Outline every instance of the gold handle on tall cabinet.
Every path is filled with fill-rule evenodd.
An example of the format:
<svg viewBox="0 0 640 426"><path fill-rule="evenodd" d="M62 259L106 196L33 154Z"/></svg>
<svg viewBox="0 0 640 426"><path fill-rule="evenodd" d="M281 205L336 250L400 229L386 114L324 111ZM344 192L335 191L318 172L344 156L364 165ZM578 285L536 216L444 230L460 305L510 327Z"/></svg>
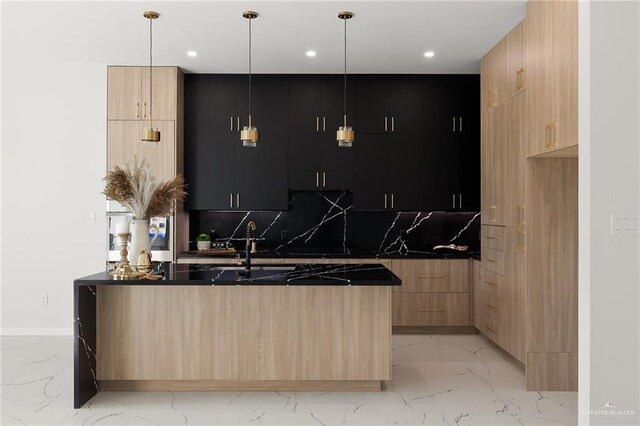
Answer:
<svg viewBox="0 0 640 426"><path fill-rule="evenodd" d="M452 208L455 209L455 194L452 194Z"/></svg>
<svg viewBox="0 0 640 426"><path fill-rule="evenodd" d="M520 243L517 248L524 251L526 249L525 242L526 231L524 230L518 230L517 233L519 234L520 238Z"/></svg>
<svg viewBox="0 0 640 426"><path fill-rule="evenodd" d="M140 104L138 101L136 104L136 118L140 118Z"/></svg>
<svg viewBox="0 0 640 426"><path fill-rule="evenodd" d="M552 122L545 125L545 147L548 148L555 148L555 138L556 130L555 132L556 127L556 123Z"/></svg>
<svg viewBox="0 0 640 426"><path fill-rule="evenodd" d="M234 194L230 193L230 208L233 208L233 195Z"/></svg>
<svg viewBox="0 0 640 426"><path fill-rule="evenodd" d="M236 193L236 208L239 208L240 206L240 197L239 193Z"/></svg>
<svg viewBox="0 0 640 426"><path fill-rule="evenodd" d="M490 207L490 222L495 223L496 221L495 213L496 209L496 207L497 206L493 205L491 206Z"/></svg>
<svg viewBox="0 0 640 426"><path fill-rule="evenodd" d="M519 225L525 225L525 214L524 209L525 211L525 205L517 205L517 208L519 212Z"/></svg>
<svg viewBox="0 0 640 426"><path fill-rule="evenodd" d="M319 184L319 172L316 172L316 185L317 187L321 186Z"/></svg>
<svg viewBox="0 0 640 426"><path fill-rule="evenodd" d="M459 201L458 206L461 210L462 208L462 195L460 192L459 197Z"/></svg>
<svg viewBox="0 0 640 426"><path fill-rule="evenodd" d="M384 131L387 132L388 130L388 117L385 117L384 120Z"/></svg>
<svg viewBox="0 0 640 426"><path fill-rule="evenodd" d="M316 118L316 131L319 132L320 130L320 123L319 125L320 121L319 121L320 119L318 115Z"/></svg>
<svg viewBox="0 0 640 426"><path fill-rule="evenodd" d="M395 117L392 116L391 119L391 132L394 132L395 124L394 126L395 121Z"/></svg>
<svg viewBox="0 0 640 426"><path fill-rule="evenodd" d="M517 90L523 90L526 88L525 81L525 76L526 76L524 68L520 68L516 71L517 77L516 75L516 80Z"/></svg>
<svg viewBox="0 0 640 426"><path fill-rule="evenodd" d="M326 174L324 171L322 174L322 186L325 187L326 187Z"/></svg>
<svg viewBox="0 0 640 426"><path fill-rule="evenodd" d="M241 119L239 115L237 118L237 131L240 131L241 129Z"/></svg>
<svg viewBox="0 0 640 426"><path fill-rule="evenodd" d="M392 193L391 196L391 208L394 208L394 193Z"/></svg>
<svg viewBox="0 0 640 426"><path fill-rule="evenodd" d="M230 131L232 131L233 133L234 127L234 121L233 116L230 116Z"/></svg>
<svg viewBox="0 0 640 426"><path fill-rule="evenodd" d="M326 117L323 116L322 125L323 127L323 131L326 131Z"/></svg>
<svg viewBox="0 0 640 426"><path fill-rule="evenodd" d="M387 206L387 195L385 192L384 197L384 207L386 210Z"/></svg>
<svg viewBox="0 0 640 426"><path fill-rule="evenodd" d="M462 116L460 116L459 119L459 132L462 132L463 131L462 126Z"/></svg>

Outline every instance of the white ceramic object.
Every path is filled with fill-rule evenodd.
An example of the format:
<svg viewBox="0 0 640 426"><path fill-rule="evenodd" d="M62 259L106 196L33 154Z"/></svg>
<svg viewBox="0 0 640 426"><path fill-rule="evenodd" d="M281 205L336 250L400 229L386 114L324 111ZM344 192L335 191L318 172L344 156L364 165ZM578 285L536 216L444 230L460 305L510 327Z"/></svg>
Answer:
<svg viewBox="0 0 640 426"><path fill-rule="evenodd" d="M211 241L197 241L197 249L200 250L210 250L211 248Z"/></svg>
<svg viewBox="0 0 640 426"><path fill-rule="evenodd" d="M133 220L130 227L131 239L128 248L128 261L131 266L136 266L141 250L146 250L147 253L151 253L151 247L153 243L157 238L159 233L157 227L149 225L149 220ZM153 230L155 231L153 238L150 238L149 234Z"/></svg>

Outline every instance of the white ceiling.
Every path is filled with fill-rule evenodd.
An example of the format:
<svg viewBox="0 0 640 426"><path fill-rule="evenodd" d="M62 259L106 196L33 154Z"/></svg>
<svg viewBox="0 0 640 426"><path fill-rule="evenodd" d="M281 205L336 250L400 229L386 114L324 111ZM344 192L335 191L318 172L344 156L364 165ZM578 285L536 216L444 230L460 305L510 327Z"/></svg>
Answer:
<svg viewBox="0 0 640 426"><path fill-rule="evenodd" d="M3 41L18 37L28 56L30 44L35 52L45 51L50 60L75 62L80 59L108 64L137 65L148 63L148 21L142 17L142 11L150 9L158 11L162 16L154 24L154 62L159 65L179 65L189 72L206 73L242 73L247 71L247 21L240 16L244 10L251 9L260 13L259 18L253 21L253 69L255 73L337 73L342 71L342 52L343 22L337 18L337 11L348 9L356 15L348 23L348 54L349 72L358 73L479 73L479 59L525 16L526 0L508 1L477 1L287 1L87 2L3 3ZM427 50L435 50L435 58L427 59L422 54ZM316 58L307 58L304 53L309 49L317 51ZM186 50L196 50L200 54L196 58L187 57Z"/></svg>

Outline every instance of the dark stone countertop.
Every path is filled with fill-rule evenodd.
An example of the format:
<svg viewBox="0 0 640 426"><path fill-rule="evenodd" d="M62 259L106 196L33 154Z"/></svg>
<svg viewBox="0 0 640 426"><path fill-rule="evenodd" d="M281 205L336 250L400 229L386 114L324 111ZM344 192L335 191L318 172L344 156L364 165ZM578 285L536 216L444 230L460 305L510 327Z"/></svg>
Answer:
<svg viewBox="0 0 640 426"><path fill-rule="evenodd" d="M164 264L164 277L159 280L113 280L107 271L102 272L74 280L74 285L78 286L109 285L271 285L275 286L282 285L376 286L401 286L401 280L382 264L351 264L347 265L331 264L320 265L300 264L254 265L249 276L241 275L244 268L232 263L227 264L211 265Z"/></svg>

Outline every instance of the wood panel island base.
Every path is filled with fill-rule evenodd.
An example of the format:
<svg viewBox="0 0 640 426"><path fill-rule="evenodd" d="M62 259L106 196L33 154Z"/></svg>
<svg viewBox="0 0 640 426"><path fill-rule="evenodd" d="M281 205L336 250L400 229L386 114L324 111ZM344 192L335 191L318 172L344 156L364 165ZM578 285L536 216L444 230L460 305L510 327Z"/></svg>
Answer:
<svg viewBox="0 0 640 426"><path fill-rule="evenodd" d="M286 390L291 391L380 390L382 381L391 379L391 286L400 285L400 280L381 264L361 265L281 265L253 270L250 276L243 276L236 267L220 265L171 265L162 281L112 281L106 272L75 280L76 333L75 358L75 407L80 407L100 390Z"/></svg>

